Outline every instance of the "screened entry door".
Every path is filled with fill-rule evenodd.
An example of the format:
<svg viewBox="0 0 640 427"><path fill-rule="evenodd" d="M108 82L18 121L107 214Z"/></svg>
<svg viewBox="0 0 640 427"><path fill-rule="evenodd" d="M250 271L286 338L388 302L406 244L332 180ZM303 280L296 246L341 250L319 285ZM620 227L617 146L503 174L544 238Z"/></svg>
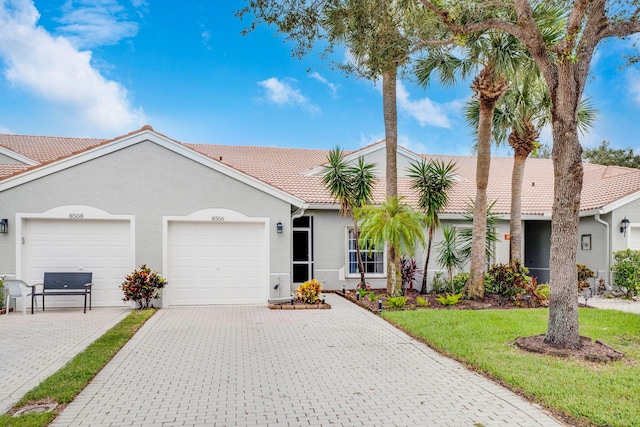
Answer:
<svg viewBox="0 0 640 427"><path fill-rule="evenodd" d="M313 278L313 234L312 230L313 218L309 216L302 217L293 219L293 283L302 283Z"/></svg>

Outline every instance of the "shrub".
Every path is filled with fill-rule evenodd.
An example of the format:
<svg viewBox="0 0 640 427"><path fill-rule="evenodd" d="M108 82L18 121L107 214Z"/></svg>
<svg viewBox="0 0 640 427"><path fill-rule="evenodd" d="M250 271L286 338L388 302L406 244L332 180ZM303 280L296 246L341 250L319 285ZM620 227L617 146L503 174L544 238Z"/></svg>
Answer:
<svg viewBox="0 0 640 427"><path fill-rule="evenodd" d="M418 296L417 298L416 296L416 302L419 307L428 307L430 304L428 299L424 298Z"/></svg>
<svg viewBox="0 0 640 427"><path fill-rule="evenodd" d="M538 305L546 305L549 297L549 288L548 284L538 284L536 277L530 277L528 281L521 282L522 289L524 294L529 296L529 301L534 301Z"/></svg>
<svg viewBox="0 0 640 427"><path fill-rule="evenodd" d="M449 284L447 282L445 277L445 273L441 271L437 271L434 275L431 284L431 293L435 294L445 292L448 288Z"/></svg>
<svg viewBox="0 0 640 427"><path fill-rule="evenodd" d="M548 300L549 296L549 285L547 284L539 284L541 285L537 285L535 292L536 295L544 301Z"/></svg>
<svg viewBox="0 0 640 427"><path fill-rule="evenodd" d="M589 279L595 277L596 275L590 268L583 264L578 264L576 265L578 277L578 291L581 291L585 289L590 287Z"/></svg>
<svg viewBox="0 0 640 427"><path fill-rule="evenodd" d="M417 270L418 270L417 265L415 259L411 258L407 258L403 256L401 259L401 270L403 289L413 290L413 284Z"/></svg>
<svg viewBox="0 0 640 427"><path fill-rule="evenodd" d="M640 292L640 251L628 249L625 250L613 252L615 263L612 269L614 272L614 284L619 287L625 289L626 293L626 296L630 298L639 294Z"/></svg>
<svg viewBox="0 0 640 427"><path fill-rule="evenodd" d="M373 302L376 301L377 297L374 291L370 290L369 292L368 290L368 297L369 301Z"/></svg>
<svg viewBox="0 0 640 427"><path fill-rule="evenodd" d="M160 298L158 290L167 285L167 281L160 275L143 264L140 268L129 275L125 277L125 281L120 285L124 293L123 301L135 301L139 309L144 309L149 308L151 300Z"/></svg>
<svg viewBox="0 0 640 427"><path fill-rule="evenodd" d="M400 308L404 307L408 299L407 297L401 295L394 297L390 297L386 299L385 305L390 308Z"/></svg>
<svg viewBox="0 0 640 427"><path fill-rule="evenodd" d="M456 294L462 293L462 291L468 280L470 275L469 273L457 273L453 278L453 286Z"/></svg>
<svg viewBox="0 0 640 427"><path fill-rule="evenodd" d="M452 294L446 293L445 296L439 296L435 299L443 305L454 305L458 303L459 303L463 296L463 294Z"/></svg>
<svg viewBox="0 0 640 427"><path fill-rule="evenodd" d="M360 287L356 289L356 293L357 292L359 297L361 298L365 296L368 292L365 287Z"/></svg>
<svg viewBox="0 0 640 427"><path fill-rule="evenodd" d="M321 285L316 279L312 279L307 281L300 285L296 291L296 297L303 302L307 304L311 304L315 303L319 300L319 296L321 291Z"/></svg>
<svg viewBox="0 0 640 427"><path fill-rule="evenodd" d="M487 273L488 281L485 285L486 290L490 293L499 295L501 299L514 299L518 294L522 293L530 279L527 275L529 271L517 260L514 267L510 264L496 264L491 267Z"/></svg>

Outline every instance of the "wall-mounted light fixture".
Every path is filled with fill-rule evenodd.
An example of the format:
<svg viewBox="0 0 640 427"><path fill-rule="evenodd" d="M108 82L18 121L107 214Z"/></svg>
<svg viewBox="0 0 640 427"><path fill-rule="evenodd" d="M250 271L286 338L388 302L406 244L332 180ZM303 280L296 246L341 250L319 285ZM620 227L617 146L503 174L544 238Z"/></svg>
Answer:
<svg viewBox="0 0 640 427"><path fill-rule="evenodd" d="M282 234L283 232L283 226L282 222L278 221L276 225L276 231L278 234Z"/></svg>
<svg viewBox="0 0 640 427"><path fill-rule="evenodd" d="M621 221L620 226L620 232L624 234L626 237L626 233L628 226L629 228L630 221L626 217Z"/></svg>
<svg viewBox="0 0 640 427"><path fill-rule="evenodd" d="M8 233L8 219L6 218L4 218L0 220L0 233Z"/></svg>

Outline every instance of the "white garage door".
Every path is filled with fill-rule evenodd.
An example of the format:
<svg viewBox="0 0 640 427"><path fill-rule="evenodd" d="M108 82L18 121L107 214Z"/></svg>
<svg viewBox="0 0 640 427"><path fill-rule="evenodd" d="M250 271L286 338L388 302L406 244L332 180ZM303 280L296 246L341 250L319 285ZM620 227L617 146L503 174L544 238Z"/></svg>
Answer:
<svg viewBox="0 0 640 427"><path fill-rule="evenodd" d="M170 222L168 229L168 289L171 293L170 305L248 304L266 304L267 289L264 223L236 223Z"/></svg>
<svg viewBox="0 0 640 427"><path fill-rule="evenodd" d="M130 222L123 220L91 220L25 219L23 232L24 242L22 249L22 277L29 283L42 282L44 273L50 271L76 271L93 272L93 284L92 306L121 306L126 304L122 301L123 293L119 287L125 276L131 272L134 267ZM62 297L57 296L45 299L47 306L57 307L82 306L83 296Z"/></svg>

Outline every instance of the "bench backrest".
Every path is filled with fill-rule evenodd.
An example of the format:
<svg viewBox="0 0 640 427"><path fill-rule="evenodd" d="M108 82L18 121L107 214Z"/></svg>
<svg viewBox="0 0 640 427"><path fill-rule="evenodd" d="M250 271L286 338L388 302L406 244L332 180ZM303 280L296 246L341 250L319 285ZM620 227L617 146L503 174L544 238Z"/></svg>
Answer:
<svg viewBox="0 0 640 427"><path fill-rule="evenodd" d="M92 282L92 272L44 272L44 290L49 289L63 290L66 289L84 289L84 285Z"/></svg>

